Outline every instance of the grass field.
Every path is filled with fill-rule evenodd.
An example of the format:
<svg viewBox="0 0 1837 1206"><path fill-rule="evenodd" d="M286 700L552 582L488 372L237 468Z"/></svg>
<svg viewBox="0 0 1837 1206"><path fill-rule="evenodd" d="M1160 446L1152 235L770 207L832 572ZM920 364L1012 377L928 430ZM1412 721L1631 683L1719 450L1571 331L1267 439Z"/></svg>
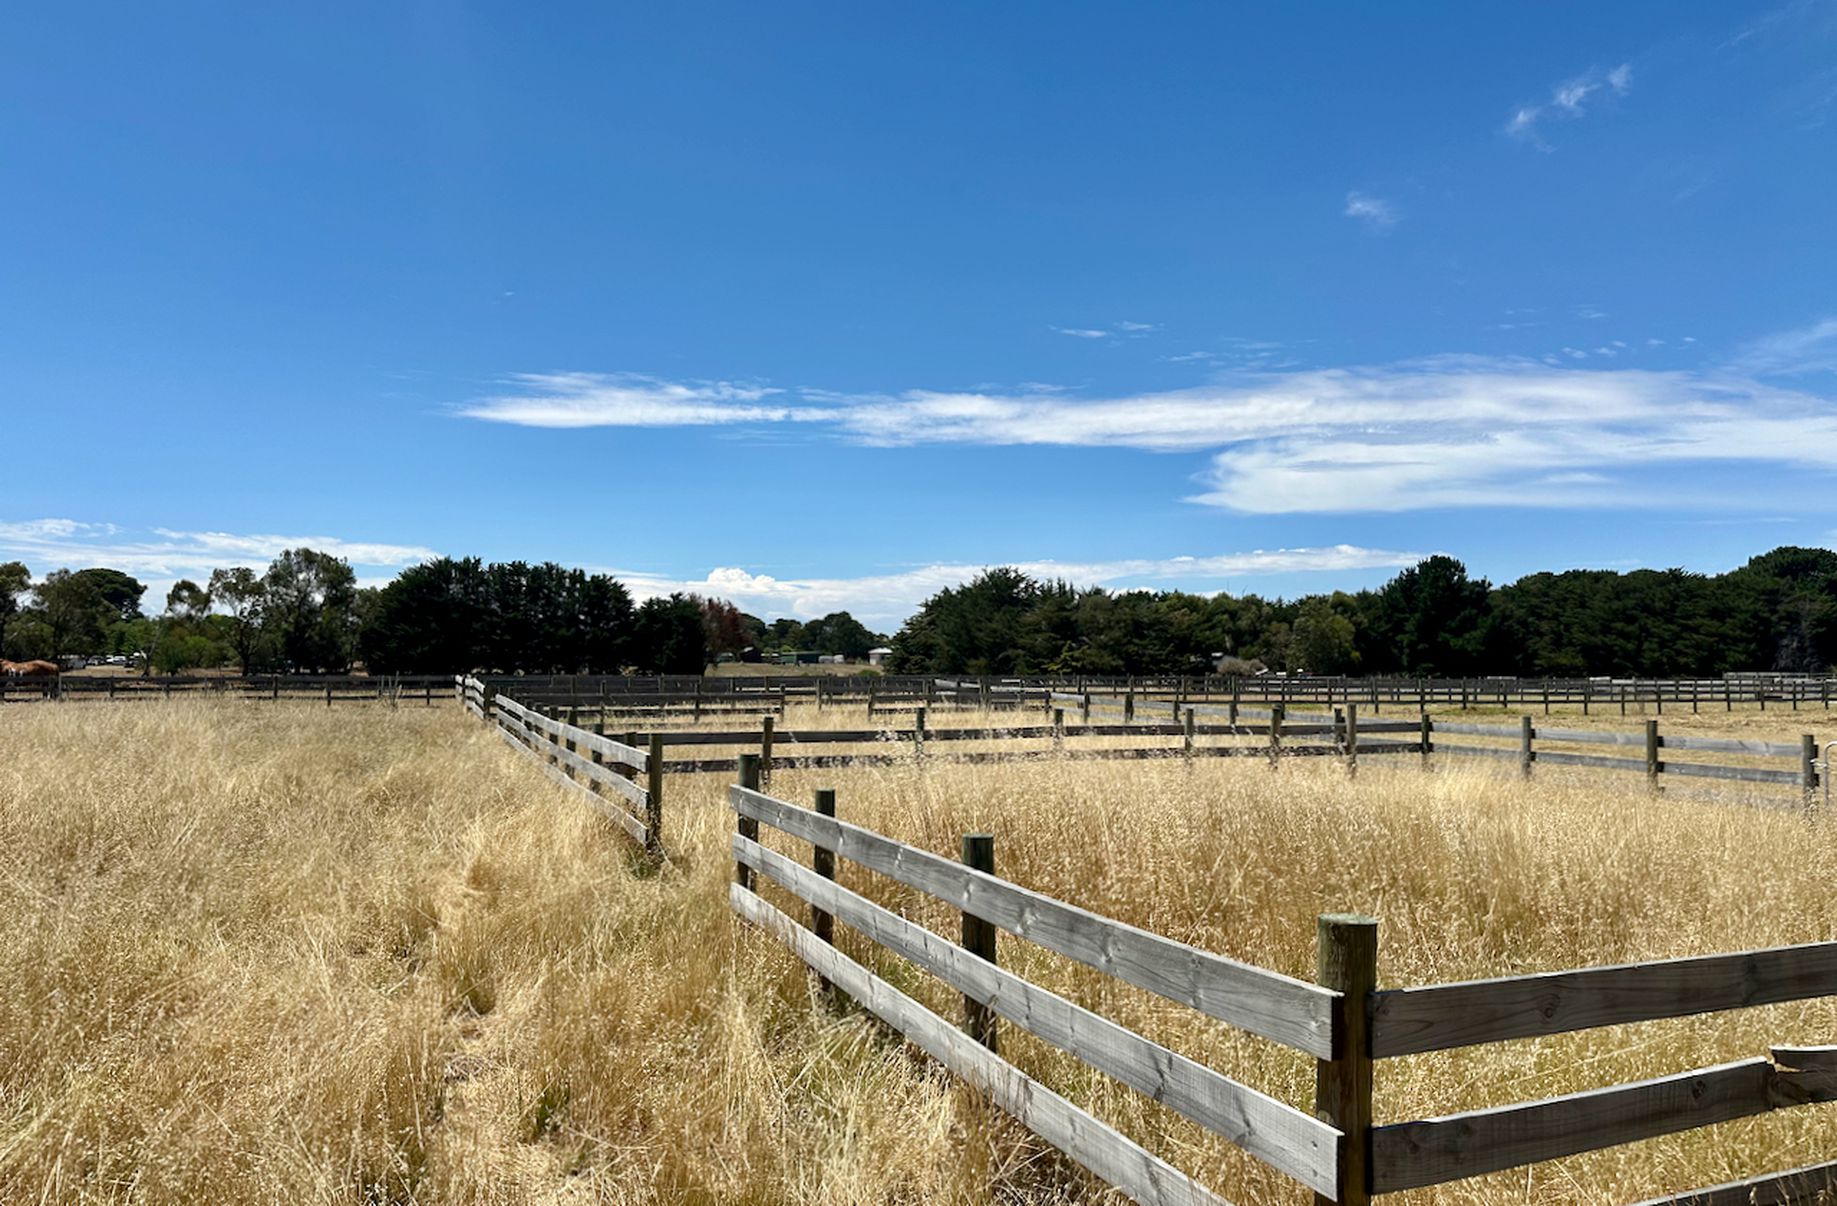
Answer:
<svg viewBox="0 0 1837 1206"><path fill-rule="evenodd" d="M0 1202L1073 1202L1106 1200L1100 1188L858 1017L825 1013L789 954L729 920L722 776L671 781L665 833L676 862L659 872L486 729L452 709L178 703L0 709ZM837 788L841 815L934 850L954 852L963 831L993 831L1002 874L1100 912L1267 967L1309 977L1316 913L1355 908L1382 919L1380 981L1392 985L1828 939L1837 934L1837 842L1796 815L1646 797L1630 776L1562 776L1526 785L1464 763L1425 776L1402 758L1347 780L1338 766L1299 760L1274 776L1255 761L1103 763L781 773L774 794L804 802L815 785ZM1378 1071L1379 1120L1430 1115L1650 1076L1837 1038L1837 1003L1822 1001L1390 1061ZM1676 1136L1385 1201L1586 1203L1621 1201L1807 1162L1837 1148L1837 1107L1822 1106ZM1004 937L1004 963L1168 1045L1305 1108L1312 1094L1312 1063ZM1003 1052L1239 1203L1304 1202L1306 1194L1178 1118L1010 1031ZM955 915L847 869L843 881L950 934ZM845 936L843 946L952 1017L951 998ZM859 723L859 715L825 710L824 724Z"/></svg>

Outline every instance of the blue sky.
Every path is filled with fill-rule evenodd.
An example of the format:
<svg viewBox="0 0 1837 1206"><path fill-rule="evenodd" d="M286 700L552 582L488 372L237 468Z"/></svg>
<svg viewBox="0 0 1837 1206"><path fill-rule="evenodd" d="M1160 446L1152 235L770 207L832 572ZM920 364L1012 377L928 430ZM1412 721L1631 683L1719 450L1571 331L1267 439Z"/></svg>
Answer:
<svg viewBox="0 0 1837 1206"><path fill-rule="evenodd" d="M890 629L923 596L988 564L1019 563L1089 582L1280 594L1376 584L1422 553L1449 552L1498 582L1539 568L1673 566L1718 572L1779 543L1830 544L1837 509L1837 0L1785 4L1242 6L1218 4L588 5L42 6L13 14L0 58L0 417L17 465L0 488L0 552L34 568L114 563L158 584L307 542L343 553L373 582L434 553L559 561L617 571L642 592L692 586L768 616L849 609Z"/></svg>

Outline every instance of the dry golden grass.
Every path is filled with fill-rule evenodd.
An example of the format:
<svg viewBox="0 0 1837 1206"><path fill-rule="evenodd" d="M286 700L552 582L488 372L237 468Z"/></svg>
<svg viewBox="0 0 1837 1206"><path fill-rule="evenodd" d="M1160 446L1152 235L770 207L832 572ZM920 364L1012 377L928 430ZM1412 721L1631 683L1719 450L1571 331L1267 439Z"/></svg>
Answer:
<svg viewBox="0 0 1837 1206"><path fill-rule="evenodd" d="M180 703L14 707L0 713L0 1149L0 1202L1061 1202L1105 1200L1102 1189L858 1017L825 1014L791 955L728 917L724 776L672 780L665 834L677 861L660 873L487 730L453 710ZM1405 984L1837 937L1837 843L1796 815L1646 797L1631 776L1566 777L1525 785L1461 763L1425 777L1408 757L1346 777L1325 763L1145 762L780 773L774 793L799 802L818 784L838 789L841 815L934 850L954 852L963 831L995 832L1001 873L1089 908L1292 975L1312 972L1315 914L1357 908L1382 918L1381 981ZM1379 1066L1379 1118L1391 1121L1611 1083L1765 1053L1768 1043L1837 1039L1837 1005L1822 1001L1412 1058ZM1622 1202L1808 1161L1837 1149L1837 1106L1799 1110L1409 1195L1398 1202ZM1310 1062L1004 937L1001 958L1030 977L1264 1090L1306 1107L1313 1082ZM1297 1188L1148 1101L1007 1030L1004 1053L1240 1203L1308 1201ZM950 913L855 868L844 881L948 933ZM951 996L844 935L845 948L953 1017ZM862 724L860 714L825 710L823 725Z"/></svg>

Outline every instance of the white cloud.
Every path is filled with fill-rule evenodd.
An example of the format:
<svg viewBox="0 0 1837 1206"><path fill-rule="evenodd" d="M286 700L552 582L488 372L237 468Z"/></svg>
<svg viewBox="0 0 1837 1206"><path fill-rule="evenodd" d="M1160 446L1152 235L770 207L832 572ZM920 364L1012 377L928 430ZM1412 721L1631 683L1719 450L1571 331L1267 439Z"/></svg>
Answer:
<svg viewBox="0 0 1837 1206"><path fill-rule="evenodd" d="M1369 229L1383 230L1395 225L1399 218L1394 206L1388 201L1353 190L1347 194L1343 215L1364 222Z"/></svg>
<svg viewBox="0 0 1837 1206"><path fill-rule="evenodd" d="M1691 372L1604 367L1625 350L1625 341L1562 349L1568 368L1537 360L1449 356L1355 368L1239 372L1199 387L1101 397L994 389L823 396L823 406L784 407L798 421L815 421L833 437L877 448L929 444L1102 447L1211 454L1196 501L1245 512L1367 512L1463 505L1497 506L1702 505L1704 487L1689 475L1639 471L1721 464L1837 471L1837 399L1768 384L1761 374L1787 366L1837 366L1837 319L1754 344L1743 366ZM1761 501L1758 492L1728 500L1740 506Z"/></svg>
<svg viewBox="0 0 1837 1206"><path fill-rule="evenodd" d="M1088 340L1105 340L1113 338L1140 338L1160 329L1158 324L1124 320L1114 323L1108 328L1072 328L1056 326L1049 328L1057 333L1071 337Z"/></svg>
<svg viewBox="0 0 1837 1206"><path fill-rule="evenodd" d="M893 573L849 578L780 578L735 567L716 568L701 579L680 579L624 569L610 569L639 599L680 591L725 598L748 612L810 619L845 609L866 623L887 628L898 624L932 594L968 581L990 566L964 563L927 565ZM1266 550L1210 556L1087 562L1040 560L1006 562L1039 579L1063 579L1082 586L1148 582L1218 589L1225 579L1282 574L1404 568L1422 559L1425 554L1336 545L1331 547Z"/></svg>
<svg viewBox="0 0 1837 1206"><path fill-rule="evenodd" d="M821 417L821 412L799 411L780 405L761 405L762 401L779 391L725 382L669 382L638 374L535 373L513 375L503 383L521 391L478 399L460 408L460 416L548 428L571 428L600 426L665 427L781 421Z"/></svg>
<svg viewBox="0 0 1837 1206"><path fill-rule="evenodd" d="M183 577L203 581L213 569L240 566L262 569L280 552L290 548L308 547L343 558L359 569L394 570L440 555L426 547L346 540L327 536L241 535L222 532L193 532L159 528L138 534L117 525L51 518L0 523L0 560L22 560L38 578L55 569L109 567L131 574L149 584L143 605L155 609L172 583ZM360 581L375 580L379 575L359 575Z"/></svg>
<svg viewBox="0 0 1837 1206"><path fill-rule="evenodd" d="M1629 62L1604 71L1594 67L1581 75L1552 85L1550 102L1540 105L1522 105L1514 109L1504 128L1505 134L1528 142L1543 150L1551 149L1541 136L1540 123L1547 117L1578 119L1585 115L1593 96L1605 88L1616 96L1626 96L1631 90L1632 70Z"/></svg>
<svg viewBox="0 0 1837 1206"><path fill-rule="evenodd" d="M1743 371L1759 375L1837 372L1837 317L1831 317L1802 328L1774 334L1749 343L1736 355L1735 366ZM1693 338L1686 337L1685 342L1696 342Z"/></svg>

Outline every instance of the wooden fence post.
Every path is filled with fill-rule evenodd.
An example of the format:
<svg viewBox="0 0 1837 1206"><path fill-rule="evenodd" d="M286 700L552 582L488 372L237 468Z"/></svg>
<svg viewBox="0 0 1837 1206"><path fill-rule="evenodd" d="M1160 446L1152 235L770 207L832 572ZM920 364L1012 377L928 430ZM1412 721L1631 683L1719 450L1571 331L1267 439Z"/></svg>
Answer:
<svg viewBox="0 0 1837 1206"><path fill-rule="evenodd" d="M1420 714L1420 749L1422 764L1425 770L1429 765L1433 747L1432 738L1432 721L1429 713L1424 709Z"/></svg>
<svg viewBox="0 0 1837 1206"><path fill-rule="evenodd" d="M1531 779L1533 771L1534 751L1533 745L1534 733L1532 718L1528 715L1521 717L1520 752L1521 774L1526 779Z"/></svg>
<svg viewBox="0 0 1837 1206"><path fill-rule="evenodd" d="M758 756L754 754L740 754L738 771L739 786L756 791L760 790ZM759 822L755 819L742 816L738 820L738 832L741 837L757 842L759 835ZM755 871L744 863L736 863L736 882L748 891L755 890ZM653 735L653 750L658 748L659 735Z"/></svg>
<svg viewBox="0 0 1837 1206"><path fill-rule="evenodd" d="M1346 769L1349 777L1356 777L1358 766L1358 713L1356 704L1348 702L1345 708L1345 729Z"/></svg>
<svg viewBox="0 0 1837 1206"><path fill-rule="evenodd" d="M1085 690L1082 695L1081 719L1081 723L1087 725L1090 723L1091 711L1091 694L1089 690Z"/></svg>
<svg viewBox="0 0 1837 1206"><path fill-rule="evenodd" d="M964 910L962 914L962 946L973 954L993 964L997 962L996 926ZM997 1018L993 1011L966 994L963 998L966 1029L975 1040L992 1052L998 1049ZM994 875L994 838L990 833L964 834L962 841L962 862L970 868Z"/></svg>
<svg viewBox="0 0 1837 1206"><path fill-rule="evenodd" d="M925 755L924 743L927 720L927 708L923 706L916 709L915 718L914 741L914 751L915 759L922 761Z"/></svg>
<svg viewBox="0 0 1837 1206"><path fill-rule="evenodd" d="M818 940L834 945L834 918L832 914L812 904L811 908L812 930ZM831 881L835 879L835 851L815 844L812 856L812 867L815 874ZM833 819L836 815L836 794L833 789L819 788L813 792L814 812ZM827 979L819 977L820 990L832 1006L839 1003L839 990Z"/></svg>
<svg viewBox="0 0 1837 1206"><path fill-rule="evenodd" d="M645 819L645 845L647 853L654 862L661 864L666 857L662 837L662 826L664 787L664 739L660 733L651 733L648 740ZM627 768L626 777L636 780L636 768ZM627 733L627 745L634 736Z"/></svg>
<svg viewBox="0 0 1837 1206"><path fill-rule="evenodd" d="M1659 777L1662 767L1659 755L1660 746L1657 719L1647 719L1645 726L1645 756L1648 787L1650 791L1657 792L1659 785Z"/></svg>
<svg viewBox="0 0 1837 1206"><path fill-rule="evenodd" d="M1183 752L1187 768L1190 772L1193 766L1195 741L1195 709L1189 706L1184 712L1183 731Z"/></svg>
<svg viewBox="0 0 1837 1206"><path fill-rule="evenodd" d="M1809 811L1815 811L1817 802L1816 789L1818 784L1817 747L1814 735L1806 734L1801 736L1800 773L1804 807Z"/></svg>
<svg viewBox="0 0 1837 1206"><path fill-rule="evenodd" d="M1055 753L1064 753L1065 729L1064 711L1061 707L1052 711L1053 749Z"/></svg>
<svg viewBox="0 0 1837 1206"><path fill-rule="evenodd" d="M1285 715L1285 703L1279 702L1272 703L1268 734L1268 755L1270 768L1273 772L1278 769L1282 726Z"/></svg>
<svg viewBox="0 0 1837 1206"><path fill-rule="evenodd" d="M773 756L774 718L770 715L761 716L760 763L760 774L761 790L769 789L772 774Z"/></svg>
<svg viewBox="0 0 1837 1206"><path fill-rule="evenodd" d="M1338 1197L1315 1194L1316 1205L1367 1206L1371 1199L1370 1155L1373 1114L1373 1061L1370 1050L1370 998L1376 986L1378 921L1358 914L1325 914L1318 918L1317 980L1321 986L1343 994L1335 1003L1332 1059L1317 1060L1316 1117L1344 1133L1337 1163Z"/></svg>
<svg viewBox="0 0 1837 1206"><path fill-rule="evenodd" d="M1124 723L1132 723L1134 719L1135 706L1135 697L1133 687L1127 691L1124 700Z"/></svg>

